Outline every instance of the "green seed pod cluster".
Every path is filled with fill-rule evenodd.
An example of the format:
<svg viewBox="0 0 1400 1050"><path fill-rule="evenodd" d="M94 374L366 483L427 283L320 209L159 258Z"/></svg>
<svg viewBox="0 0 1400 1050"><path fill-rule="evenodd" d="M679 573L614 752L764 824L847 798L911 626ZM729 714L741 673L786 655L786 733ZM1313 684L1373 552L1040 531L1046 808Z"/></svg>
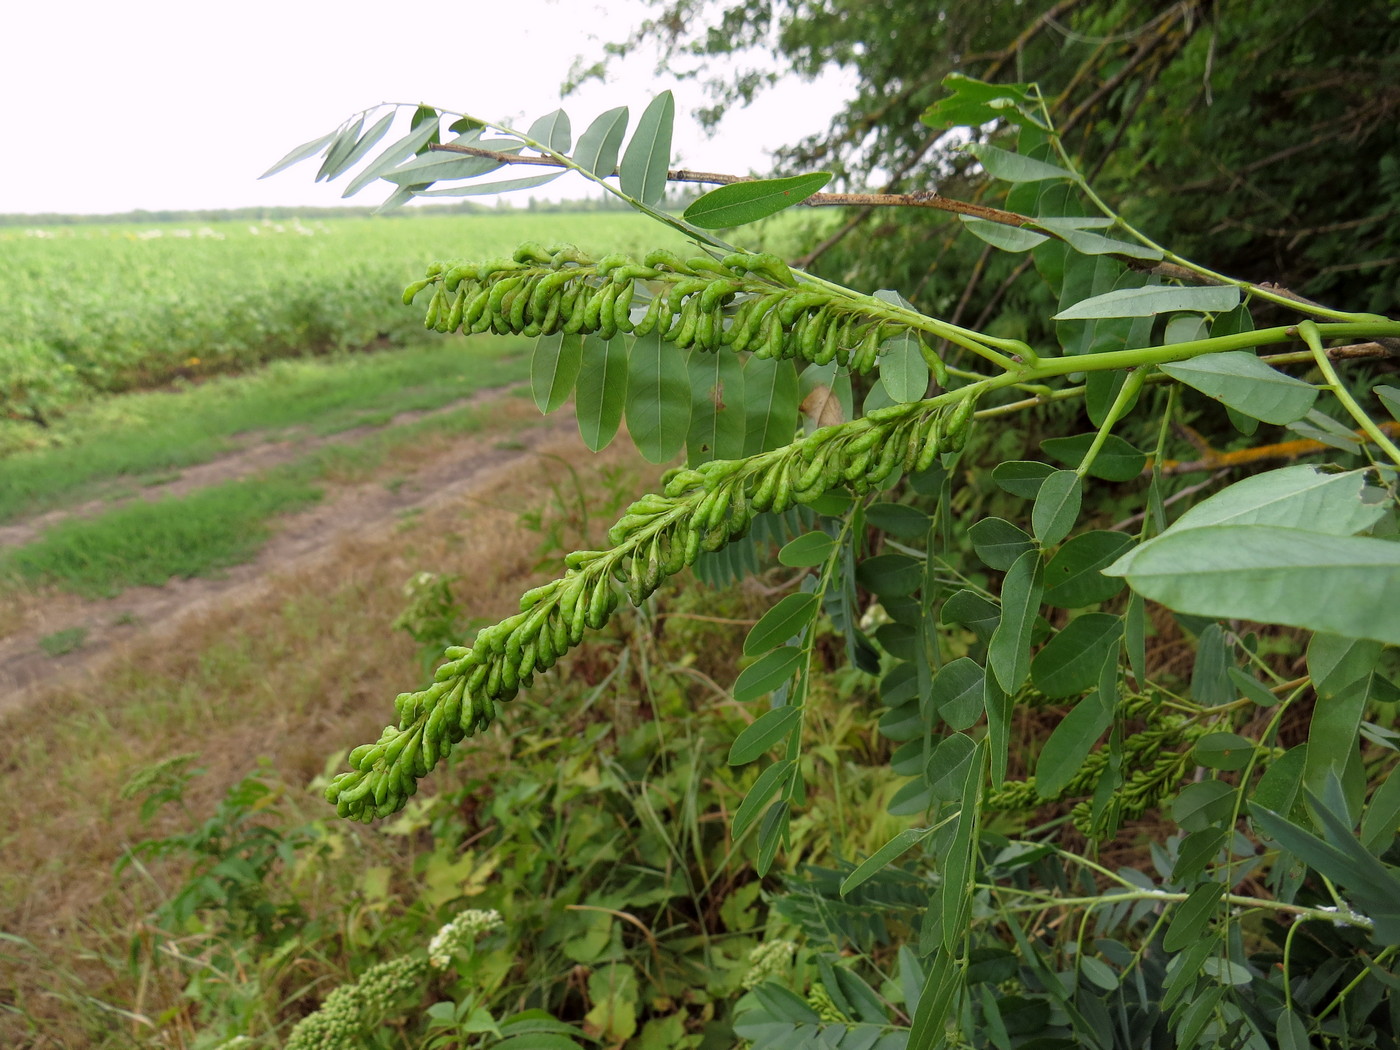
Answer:
<svg viewBox="0 0 1400 1050"><path fill-rule="evenodd" d="M510 258L477 263L433 264L425 277L404 290L405 304L432 287L424 325L441 332L547 335L561 333L597 334L606 340L620 333L644 336L654 333L682 348L692 347L709 352L728 349L767 358L795 358L821 365L834 361L860 374L874 369L883 343L900 334L915 333L910 325L878 314L876 305L811 282L800 283L783 261L769 254L736 253L717 260L705 256L683 259L665 250L650 251L640 263L617 253L594 260L569 244L546 249L526 243Z"/></svg>
<svg viewBox="0 0 1400 1050"><path fill-rule="evenodd" d="M389 1016L395 1013L407 999L420 996L428 968L427 960L421 957L403 956L372 966L355 982L340 986L327 995L320 1009L302 1019L292 1031L286 1045L287 1050L341 1050L345 1047L368 1045L372 1032Z"/></svg>
<svg viewBox="0 0 1400 1050"><path fill-rule="evenodd" d="M844 485L860 493L903 472L925 469L938 453L960 447L971 419L971 397L965 397L951 406L926 402L892 406L850 423L827 427L784 448L742 460L716 460L669 474L662 494L647 494L632 504L609 531L610 550L573 552L565 558L566 574L522 595L519 613L479 631L471 647L450 647L429 688L396 697L397 726L387 726L378 741L355 748L348 757L351 770L335 776L326 794L341 816L368 822L397 811L416 790L417 783L465 737L489 727L500 703L509 701L583 639L587 631L605 627L623 595L639 605L667 579L693 563L701 551L716 551L747 532L756 513L780 512Z"/></svg>
<svg viewBox="0 0 1400 1050"><path fill-rule="evenodd" d="M1151 699L1144 697L1128 704L1123 711L1125 718L1145 717L1149 726L1125 738L1122 745L1122 769L1132 771L1114 797L1119 817L1135 819L1170 796L1195 766L1191 753L1196 740L1214 729L1208 724L1192 722L1178 714L1163 715ZM1008 782L988 794L986 803L989 809L1007 811L1032 810L1048 801L1039 796L1034 775L1020 781ZM1090 753L1056 799L1090 796L1107 770L1111 756L1107 749L1098 749ZM1092 800L1084 799L1071 810L1071 821L1086 834L1095 834Z"/></svg>

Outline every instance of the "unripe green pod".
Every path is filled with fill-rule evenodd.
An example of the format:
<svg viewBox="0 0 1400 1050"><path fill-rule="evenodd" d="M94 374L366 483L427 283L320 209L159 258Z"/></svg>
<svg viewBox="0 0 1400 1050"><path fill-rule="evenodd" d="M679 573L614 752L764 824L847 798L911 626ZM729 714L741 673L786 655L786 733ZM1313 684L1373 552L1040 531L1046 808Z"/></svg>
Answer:
<svg viewBox="0 0 1400 1050"><path fill-rule="evenodd" d="M568 269L547 273L533 284L529 306L529 311L532 316L543 316L550 299L563 289L573 275Z"/></svg>
<svg viewBox="0 0 1400 1050"><path fill-rule="evenodd" d="M633 334L639 337L649 335L659 324L662 312L666 310L666 324L669 325L669 312L666 308L664 297L656 297L649 304L644 316L633 328Z"/></svg>
<svg viewBox="0 0 1400 1050"><path fill-rule="evenodd" d="M492 699L507 702L514 697L519 687L519 674L518 667L510 662L503 659L501 666L501 678L499 691L491 696Z"/></svg>
<svg viewBox="0 0 1400 1050"><path fill-rule="evenodd" d="M976 398L969 396L960 401L952 410L947 424L947 439L950 451L960 451L964 445L972 422L976 406Z"/></svg>
<svg viewBox="0 0 1400 1050"><path fill-rule="evenodd" d="M445 295L440 285L435 291L430 301L424 321L425 328L434 330L445 306Z"/></svg>
<svg viewBox="0 0 1400 1050"><path fill-rule="evenodd" d="M549 335L557 334L561 327L560 323L562 294L556 294L549 299L546 311L539 323L540 334Z"/></svg>
<svg viewBox="0 0 1400 1050"><path fill-rule="evenodd" d="M667 295L668 302L673 312L680 310L685 300L701 293L710 285L711 281L707 278L692 278L680 279L674 283Z"/></svg>
<svg viewBox="0 0 1400 1050"><path fill-rule="evenodd" d="M693 339L699 315L698 301L694 296L686 300L678 320L673 325L672 329L665 334L664 339L683 349L687 347Z"/></svg>
<svg viewBox="0 0 1400 1050"><path fill-rule="evenodd" d="M549 622L549 628L552 633L552 646L556 657L564 655L570 647L569 619L565 617L561 609L558 614L552 617Z"/></svg>
<svg viewBox="0 0 1400 1050"><path fill-rule="evenodd" d="M520 263L553 263L553 256L536 242L528 241L519 245L513 254L513 261Z"/></svg>
<svg viewBox="0 0 1400 1050"><path fill-rule="evenodd" d="M702 484L705 476L698 471L690 468L678 468L668 472L662 477L664 495L669 498L674 499L679 497L689 490Z"/></svg>
<svg viewBox="0 0 1400 1050"><path fill-rule="evenodd" d="M427 265L425 272L425 277L431 278L436 277L442 274L446 268L446 264L442 262L434 262Z"/></svg>
<svg viewBox="0 0 1400 1050"><path fill-rule="evenodd" d="M793 502L792 493L793 489L791 471L784 469L777 472L778 476L778 482L771 506L771 510L775 513L781 514L790 508Z"/></svg>
<svg viewBox="0 0 1400 1050"><path fill-rule="evenodd" d="M675 530L670 530L664 536L661 547L662 553L661 574L667 578L680 572L686 565L685 555L686 549L681 537L676 534Z"/></svg>
<svg viewBox="0 0 1400 1050"><path fill-rule="evenodd" d="M492 659L486 680L482 687L480 696L491 698L497 696L501 692L504 661L500 656Z"/></svg>
<svg viewBox="0 0 1400 1050"><path fill-rule="evenodd" d="M577 645L584 636L587 625L587 615L591 606L591 595L589 601L582 600L578 601L569 620L568 631L570 645Z"/></svg>
<svg viewBox="0 0 1400 1050"><path fill-rule="evenodd" d="M597 630L606 625L617 600L610 583L606 577L600 577L595 586L587 607L586 624L592 629Z"/></svg>
<svg viewBox="0 0 1400 1050"><path fill-rule="evenodd" d="M871 324L866 328L864 336L857 353L853 354L850 366L853 372L865 373L874 367L882 340L882 334L884 326L882 322L876 322Z"/></svg>
<svg viewBox="0 0 1400 1050"><path fill-rule="evenodd" d="M903 426L885 432L885 441L881 448L879 457L865 476L873 486L889 475L902 460L906 445L903 435Z"/></svg>
<svg viewBox="0 0 1400 1050"><path fill-rule="evenodd" d="M353 749L348 756L347 762L354 769L359 770L372 767L374 760L383 755L383 747L377 744L364 744Z"/></svg>
<svg viewBox="0 0 1400 1050"><path fill-rule="evenodd" d="M640 556L634 554L630 561L628 577L625 584L629 600L635 606L640 606L647 596L644 577L644 568Z"/></svg>
<svg viewBox="0 0 1400 1050"><path fill-rule="evenodd" d="M643 262L647 267L655 269L663 268L685 274L693 273L686 264L674 253L665 249L653 249L644 258Z"/></svg>
<svg viewBox="0 0 1400 1050"><path fill-rule="evenodd" d="M701 547L705 552L713 553L723 548L729 541L729 531L723 526L718 526L704 531L701 540Z"/></svg>
<svg viewBox="0 0 1400 1050"><path fill-rule="evenodd" d="M405 289L402 296L403 303L407 306L412 304L417 294L431 283L433 283L431 279L425 279L409 284Z"/></svg>
<svg viewBox="0 0 1400 1050"><path fill-rule="evenodd" d="M710 281L700 294L700 309L702 313L712 313L723 305L727 297L731 296L742 288L741 282L734 280L721 280Z"/></svg>
<svg viewBox="0 0 1400 1050"><path fill-rule="evenodd" d="M469 263L462 263L454 266L443 275L442 282L447 292L451 293L457 290L462 281L476 276L476 267Z"/></svg>
<svg viewBox="0 0 1400 1050"><path fill-rule="evenodd" d="M600 276L606 276L612 271L620 267L632 265L632 260L622 253L613 252L606 255L597 261L595 272Z"/></svg>
<svg viewBox="0 0 1400 1050"><path fill-rule="evenodd" d="M482 319L486 312L490 297L490 287L482 287L473 293L465 307L462 317L462 325L468 330L474 331L478 322Z"/></svg>
<svg viewBox="0 0 1400 1050"><path fill-rule="evenodd" d="M687 265L692 273L708 272L723 277L732 277L733 273L719 262L706 256L697 256L687 260Z"/></svg>
<svg viewBox="0 0 1400 1050"><path fill-rule="evenodd" d="M831 296L824 292L800 292L786 296L779 310L779 314L781 321L785 327L793 325L799 315L809 311L813 308L829 304Z"/></svg>
<svg viewBox="0 0 1400 1050"><path fill-rule="evenodd" d="M551 247L551 261L554 266L561 267L566 263L575 263L581 265L589 265L593 264L593 259L573 244L565 243Z"/></svg>
<svg viewBox="0 0 1400 1050"><path fill-rule="evenodd" d="M441 726L450 727L455 726L459 720L465 692L465 678L459 678L453 688L441 702L440 707L444 714Z"/></svg>
<svg viewBox="0 0 1400 1050"><path fill-rule="evenodd" d="M786 337L786 332L780 324L773 323L765 336L762 348L754 354L760 357L778 359L784 356ZM770 320L777 320L771 314Z"/></svg>
<svg viewBox="0 0 1400 1050"><path fill-rule="evenodd" d="M593 562L607 555L608 551L599 551L586 550L572 552L565 556L564 563L567 568L576 570L584 568Z"/></svg>
<svg viewBox="0 0 1400 1050"><path fill-rule="evenodd" d="M770 253L757 253L747 257L746 261L748 272L761 273L788 287L797 287L798 283L790 268L782 259Z"/></svg>
<svg viewBox="0 0 1400 1050"><path fill-rule="evenodd" d="M503 311L506 295L519 289L525 282L525 277L517 273L499 278L492 283L488 302L487 311L493 318L499 317Z"/></svg>
<svg viewBox="0 0 1400 1050"><path fill-rule="evenodd" d="M769 468L762 477L751 499L751 506L755 512L764 513L774 506L774 498L777 491L780 475L785 475L788 471L789 460L783 458Z"/></svg>
<svg viewBox="0 0 1400 1050"><path fill-rule="evenodd" d="M611 302L611 323L615 332L631 333L634 327L631 321L630 312L631 303L635 292L634 282L628 281L617 286L617 291Z"/></svg>
<svg viewBox="0 0 1400 1050"><path fill-rule="evenodd" d="M687 527L683 539L684 564L692 565L698 556L703 536L701 531L693 527Z"/></svg>
<svg viewBox="0 0 1400 1050"><path fill-rule="evenodd" d="M601 295L597 297L599 301L599 321L597 331L598 336L606 341L611 339L618 333L613 310L613 305L623 285L609 284L603 287ZM590 309L593 304L590 300Z"/></svg>
<svg viewBox="0 0 1400 1050"><path fill-rule="evenodd" d="M805 491L818 484L825 474L832 455L832 450L837 447L832 444L826 444L819 448L811 460L794 481L791 487L795 491Z"/></svg>
<svg viewBox="0 0 1400 1050"><path fill-rule="evenodd" d="M462 289L457 292L451 308L448 312L442 330L446 332L456 332L460 326L466 303L466 290Z"/></svg>
<svg viewBox="0 0 1400 1050"><path fill-rule="evenodd" d="M697 350L708 352L716 348L712 344L714 337L714 315L704 312L702 308L697 313L697 318L693 340L693 344Z"/></svg>
<svg viewBox="0 0 1400 1050"><path fill-rule="evenodd" d="M870 448L855 454L848 458L840 472L840 477L848 482L853 482L865 475L874 457L874 448Z"/></svg>

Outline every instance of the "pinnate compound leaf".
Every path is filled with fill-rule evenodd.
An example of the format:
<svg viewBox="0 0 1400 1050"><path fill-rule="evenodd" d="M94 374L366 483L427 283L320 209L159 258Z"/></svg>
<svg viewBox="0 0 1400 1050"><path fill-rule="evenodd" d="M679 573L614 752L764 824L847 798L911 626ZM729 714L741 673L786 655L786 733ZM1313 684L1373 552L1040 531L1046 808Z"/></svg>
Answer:
<svg viewBox="0 0 1400 1050"><path fill-rule="evenodd" d="M581 354L582 362L577 382L576 399L576 414L581 437L590 451L596 452L607 446L615 435L621 421L627 385L627 342L621 337L605 341L595 335L589 335L583 338Z"/></svg>
<svg viewBox="0 0 1400 1050"><path fill-rule="evenodd" d="M1213 525L1275 525L1340 536L1354 535L1376 523L1385 513L1385 504L1379 500L1367 501L1366 471L1360 470L1337 474L1321 472L1311 465L1296 465L1266 472L1235 483L1190 509L1170 527L1171 532Z"/></svg>
<svg viewBox="0 0 1400 1050"><path fill-rule="evenodd" d="M655 97L643 113L623 156L619 170L621 188L624 193L646 205L656 204L664 195L670 160L675 105L672 92L667 90Z"/></svg>
<svg viewBox="0 0 1400 1050"><path fill-rule="evenodd" d="M1026 680L1030 669L1031 634L1043 591L1043 565L1038 550L1028 550L1018 558L1004 578L1001 596L1002 614L988 646L988 659L991 671L1004 691L1013 695Z"/></svg>
<svg viewBox="0 0 1400 1050"><path fill-rule="evenodd" d="M750 656L763 654L785 643L791 638L803 632L814 620L818 610L818 599L815 594L799 593L786 596L763 615L750 631L743 646L744 654Z"/></svg>
<svg viewBox="0 0 1400 1050"><path fill-rule="evenodd" d="M983 143L974 143L967 147L968 151L976 156L986 171L994 177L1014 183L1034 182L1052 179L1073 179L1072 173L1062 167Z"/></svg>
<svg viewBox="0 0 1400 1050"><path fill-rule="evenodd" d="M1240 303L1240 290L1232 286L1151 286L1115 290L1079 302L1055 315L1052 320L1061 320L1148 316L1181 310L1191 310L1201 312L1216 312L1233 309Z"/></svg>
<svg viewBox="0 0 1400 1050"><path fill-rule="evenodd" d="M766 654L739 674L732 691L735 700L741 702L751 701L774 691L791 677L800 665L803 655L802 650L792 646L782 646Z"/></svg>
<svg viewBox="0 0 1400 1050"><path fill-rule="evenodd" d="M629 119L629 109L625 106L612 109L602 114L593 121L580 137L573 160L587 171L601 177L611 176L615 171L621 146Z"/></svg>
<svg viewBox="0 0 1400 1050"><path fill-rule="evenodd" d="M674 458L685 444L691 416L691 397L690 380L684 357L662 341L660 332L653 332L634 341L628 357L628 374L626 398L626 415L628 430L636 447L647 460L654 463L664 463Z"/></svg>
<svg viewBox="0 0 1400 1050"><path fill-rule="evenodd" d="M746 795L735 814L733 824L734 839L740 838L763 812L769 800L774 793L785 788L797 765L793 759L781 759L764 769Z"/></svg>
<svg viewBox="0 0 1400 1050"><path fill-rule="evenodd" d="M537 342L531 363L531 387L535 404L542 413L549 414L561 407L573 391L582 362L582 337L576 334L561 333L551 336L541 336Z"/></svg>
<svg viewBox="0 0 1400 1050"><path fill-rule="evenodd" d="M336 139L339 129L302 144L292 150L261 175L258 179L265 179L319 153Z"/></svg>
<svg viewBox="0 0 1400 1050"><path fill-rule="evenodd" d="M909 828L900 832L853 870L842 882L839 891L843 897L850 891L863 883L928 837L937 828Z"/></svg>
<svg viewBox="0 0 1400 1050"><path fill-rule="evenodd" d="M1303 418L1312 408L1318 393L1313 386L1276 370L1250 353L1238 351L1206 355L1187 361L1159 366L1163 372L1243 414L1270 424L1288 424Z"/></svg>
<svg viewBox="0 0 1400 1050"><path fill-rule="evenodd" d="M546 146L557 153L567 154L572 144L571 122L562 107L540 118L533 123L527 133L527 137Z"/></svg>
<svg viewBox="0 0 1400 1050"><path fill-rule="evenodd" d="M831 179L830 173L818 172L786 178L744 181L722 186L703 195L686 208L683 217L693 225L705 229L713 229L739 226L756 221L800 203L823 188Z"/></svg>
<svg viewBox="0 0 1400 1050"><path fill-rule="evenodd" d="M1202 616L1280 624L1400 645L1400 603L1393 597L1400 592L1400 542L1363 537L1339 536L1268 525L1211 525L1178 532L1171 530L1131 551L1103 571L1108 575L1125 576L1135 591L1178 612Z"/></svg>

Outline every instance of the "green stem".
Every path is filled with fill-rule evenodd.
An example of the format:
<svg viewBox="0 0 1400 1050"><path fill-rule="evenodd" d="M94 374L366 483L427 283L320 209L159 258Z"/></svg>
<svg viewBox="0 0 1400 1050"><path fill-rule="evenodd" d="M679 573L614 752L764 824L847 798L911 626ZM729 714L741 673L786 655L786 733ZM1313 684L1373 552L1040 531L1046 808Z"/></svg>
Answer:
<svg viewBox="0 0 1400 1050"><path fill-rule="evenodd" d="M1326 378L1330 389L1361 428L1396 464L1400 466L1400 451L1355 400L1339 376L1324 350L1319 325L1309 320L1296 325L1298 334L1308 346L1318 367Z"/></svg>
<svg viewBox="0 0 1400 1050"><path fill-rule="evenodd" d="M1091 908L1125 901L1154 900L1170 903L1181 903L1189 899L1189 894L1152 889L1083 897L1062 897L1000 885L979 885L980 888L999 893L1011 893L1024 897L1038 898L1042 903L1010 906L1003 909L1009 913L1043 911L1049 908L1070 906ZM1375 924L1368 917L1348 910L1315 908L1228 893L1223 896L1223 903L1239 907L1290 914L1306 919L1337 923L1371 931Z"/></svg>
<svg viewBox="0 0 1400 1050"><path fill-rule="evenodd" d="M1140 391L1147 374L1145 369L1140 368L1129 371L1115 399L1076 472L1081 481L1086 477L1114 425L1126 412Z"/></svg>

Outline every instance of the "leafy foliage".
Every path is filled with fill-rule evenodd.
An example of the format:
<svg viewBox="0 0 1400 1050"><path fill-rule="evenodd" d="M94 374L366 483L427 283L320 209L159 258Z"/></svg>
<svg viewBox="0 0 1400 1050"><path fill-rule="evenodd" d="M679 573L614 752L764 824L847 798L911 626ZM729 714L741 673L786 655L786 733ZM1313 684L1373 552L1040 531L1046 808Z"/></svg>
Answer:
<svg viewBox="0 0 1400 1050"><path fill-rule="evenodd" d="M1394 734L1365 718L1400 693L1387 674L1399 636L1391 607L1400 449L1335 367L1373 352L1349 343L1400 337L1400 322L1317 304L1203 267L1148 237L1094 191L1034 85L999 86L958 76L927 122L996 131L973 152L987 176L1011 183L1008 211L984 213L1011 238L974 226L996 249L1029 253L1057 308L1041 341L978 332L920 311L891 291L870 296L740 249L655 207L672 112L667 95L653 101L625 147L618 178L570 155L556 114L524 134L467 117L453 150L424 152L396 193L435 193L433 172L464 183L504 163L535 162L580 173L697 243L704 255L591 258L568 246L522 246L511 260L435 266L405 296L433 287L425 321L432 329L527 332L543 339L536 399L560 405L575 374L582 433L600 447L625 415L637 446L652 459L689 458L618 518L604 550L569 553L563 576L523 596L519 613L448 649L430 687L397 698L398 725L356 751L326 792L342 814L368 821L400 810L438 760L628 600L637 606L705 551L740 546L761 514L812 515L778 553L781 564L805 570L748 632L737 696L772 699L730 743L730 765L768 761L733 814L735 837L756 828L756 873L768 873L801 820L810 776L806 750L829 623L853 672L870 677L899 787L888 812L920 819L847 871L814 873L786 904L817 953L803 990L761 980L738 1005L734 1031L760 1046L944 1047L975 1037L993 1045L1165 1046L1262 1046L1321 1035L1347 1046L1389 1046L1396 873L1384 860L1397 831L1388 776ZM1193 390L1246 429L1302 422L1336 438L1352 469L1283 468L1225 488L1170 524L1167 453ZM738 355L746 393L743 455L718 459L721 369L704 361ZM1063 466L1003 457L999 425L1047 404L1062 411L1042 450ZM1161 814L1147 865L1110 867L1094 851L1153 810ZM1260 641L1277 624L1309 630L1305 675L1289 677ZM1195 635L1189 670L1149 659L1149 624ZM1100 518L1105 483L1140 477L1137 516L1112 529ZM822 932L879 973L894 946L898 971L873 985L821 952ZM359 143L365 113L320 142L331 170ZM764 360L802 370L795 384L759 384L749 400L750 369ZM1256 330L1252 308L1302 319ZM800 432L780 435L772 419L805 415ZM1299 963L1298 938L1315 938L1320 957ZM693 443L690 425L707 399L713 412ZM1250 351L1285 342L1303 347L1265 359ZM914 886L925 906L886 908ZM1078 401L1092 429L1072 418L1061 403Z"/></svg>

